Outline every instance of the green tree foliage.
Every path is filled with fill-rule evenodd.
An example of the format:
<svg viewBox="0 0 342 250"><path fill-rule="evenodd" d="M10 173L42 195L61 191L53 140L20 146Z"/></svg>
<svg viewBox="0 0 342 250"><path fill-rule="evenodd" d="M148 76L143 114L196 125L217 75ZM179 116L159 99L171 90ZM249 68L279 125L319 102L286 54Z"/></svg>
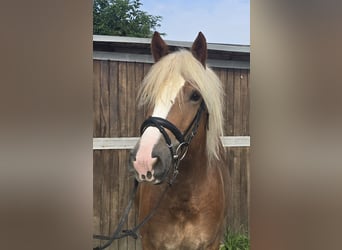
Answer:
<svg viewBox="0 0 342 250"><path fill-rule="evenodd" d="M143 4L138 0L94 0L93 5L93 33L100 35L131 36L132 37L151 37L156 28L160 26L161 16L153 16L139 9Z"/></svg>

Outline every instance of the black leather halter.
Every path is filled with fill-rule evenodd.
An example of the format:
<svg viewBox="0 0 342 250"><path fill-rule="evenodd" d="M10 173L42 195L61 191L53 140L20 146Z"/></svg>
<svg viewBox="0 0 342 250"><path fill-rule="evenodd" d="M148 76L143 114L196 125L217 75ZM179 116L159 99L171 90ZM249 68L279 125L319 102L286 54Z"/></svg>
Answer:
<svg viewBox="0 0 342 250"><path fill-rule="evenodd" d="M179 153L184 152L184 149L188 147L192 139L196 135L202 113L205 109L205 105L204 101L202 101L198 110L196 114L188 128L183 134L176 126L167 120L159 117L155 117L151 116L144 121L141 126L140 130L141 136L147 128L152 126L157 128L161 132L170 151L172 159L176 159L180 158ZM171 140L165 129L168 129L175 137L179 143L177 149L175 150Z"/></svg>

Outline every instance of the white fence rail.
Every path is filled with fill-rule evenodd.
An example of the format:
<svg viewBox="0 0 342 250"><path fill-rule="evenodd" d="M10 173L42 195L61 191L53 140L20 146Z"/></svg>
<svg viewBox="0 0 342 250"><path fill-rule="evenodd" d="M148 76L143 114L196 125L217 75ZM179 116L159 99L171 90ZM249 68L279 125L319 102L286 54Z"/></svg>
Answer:
<svg viewBox="0 0 342 250"><path fill-rule="evenodd" d="M132 149L137 142L139 138L137 137L117 137L115 138L93 138L93 149L96 150L117 149ZM250 136L224 136L220 138L224 147L249 147L250 145Z"/></svg>

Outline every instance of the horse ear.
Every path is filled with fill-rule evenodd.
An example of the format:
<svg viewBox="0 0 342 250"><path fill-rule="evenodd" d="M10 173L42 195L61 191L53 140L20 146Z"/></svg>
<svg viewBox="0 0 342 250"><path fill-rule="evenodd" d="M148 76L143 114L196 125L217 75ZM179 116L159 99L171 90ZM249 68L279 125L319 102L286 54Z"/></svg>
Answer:
<svg viewBox="0 0 342 250"><path fill-rule="evenodd" d="M163 40L158 32L154 32L151 43L151 51L155 62L159 61L161 58L169 53L168 45Z"/></svg>
<svg viewBox="0 0 342 250"><path fill-rule="evenodd" d="M204 67L206 67L207 51L207 46L206 39L202 32L199 32L199 33L193 44L191 49L192 53L196 59L200 61Z"/></svg>

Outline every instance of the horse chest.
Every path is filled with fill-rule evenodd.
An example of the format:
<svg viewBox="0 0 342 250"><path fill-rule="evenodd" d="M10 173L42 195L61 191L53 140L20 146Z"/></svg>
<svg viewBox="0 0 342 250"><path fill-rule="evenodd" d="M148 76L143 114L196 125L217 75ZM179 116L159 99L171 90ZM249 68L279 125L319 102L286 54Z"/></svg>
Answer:
<svg viewBox="0 0 342 250"><path fill-rule="evenodd" d="M218 229L221 225L223 218L221 215L222 209L218 210L217 207L219 203L217 199L212 197L206 189L198 189L190 188L181 190L173 189L171 193L166 198L159 209L158 212L148 225L142 229L142 237L144 249L159 249L168 249L166 250L181 249L197 250L202 249L212 249L212 245L215 245L214 249L219 248L215 246L218 235ZM213 191L213 188L207 185L206 188Z"/></svg>
<svg viewBox="0 0 342 250"><path fill-rule="evenodd" d="M177 202L173 203L169 208L169 213L172 221L174 221L178 223L190 223L190 222L194 223L194 222L198 217L200 210L197 204L196 204L191 200L187 197L182 199L181 199Z"/></svg>
<svg viewBox="0 0 342 250"><path fill-rule="evenodd" d="M209 234L206 233L205 230L192 222L190 218L186 218L186 215L189 215L189 211L181 211L179 209L173 211L173 216L177 217L176 220L169 224L165 224L163 228L158 231L154 231L153 236L151 232L150 237L151 242L153 242L153 247L149 247L148 249L156 249L175 250L184 249L193 250L206 249L205 247L208 241Z"/></svg>
<svg viewBox="0 0 342 250"><path fill-rule="evenodd" d="M204 249L203 247L208 240L210 233L203 229L203 216L201 216L200 209L198 206L189 200L176 203L168 208L168 213L169 215L167 219L164 220L165 225L160 231L155 231L154 237L154 241L156 245L156 249L166 249L170 250L177 249Z"/></svg>
<svg viewBox="0 0 342 250"><path fill-rule="evenodd" d="M179 183L184 185L176 185L171 188L161 204L156 214L146 226L142 228L142 241L143 249L153 250L156 249L174 250L179 249L183 250L218 249L221 234L221 230L224 219L223 214L223 197L219 195L216 196L212 194L220 190L219 182L206 182L205 179L201 179L205 185L197 186L186 185L186 180L179 179ZM158 194L152 194L152 197L159 197ZM207 172L210 177L211 172Z"/></svg>

